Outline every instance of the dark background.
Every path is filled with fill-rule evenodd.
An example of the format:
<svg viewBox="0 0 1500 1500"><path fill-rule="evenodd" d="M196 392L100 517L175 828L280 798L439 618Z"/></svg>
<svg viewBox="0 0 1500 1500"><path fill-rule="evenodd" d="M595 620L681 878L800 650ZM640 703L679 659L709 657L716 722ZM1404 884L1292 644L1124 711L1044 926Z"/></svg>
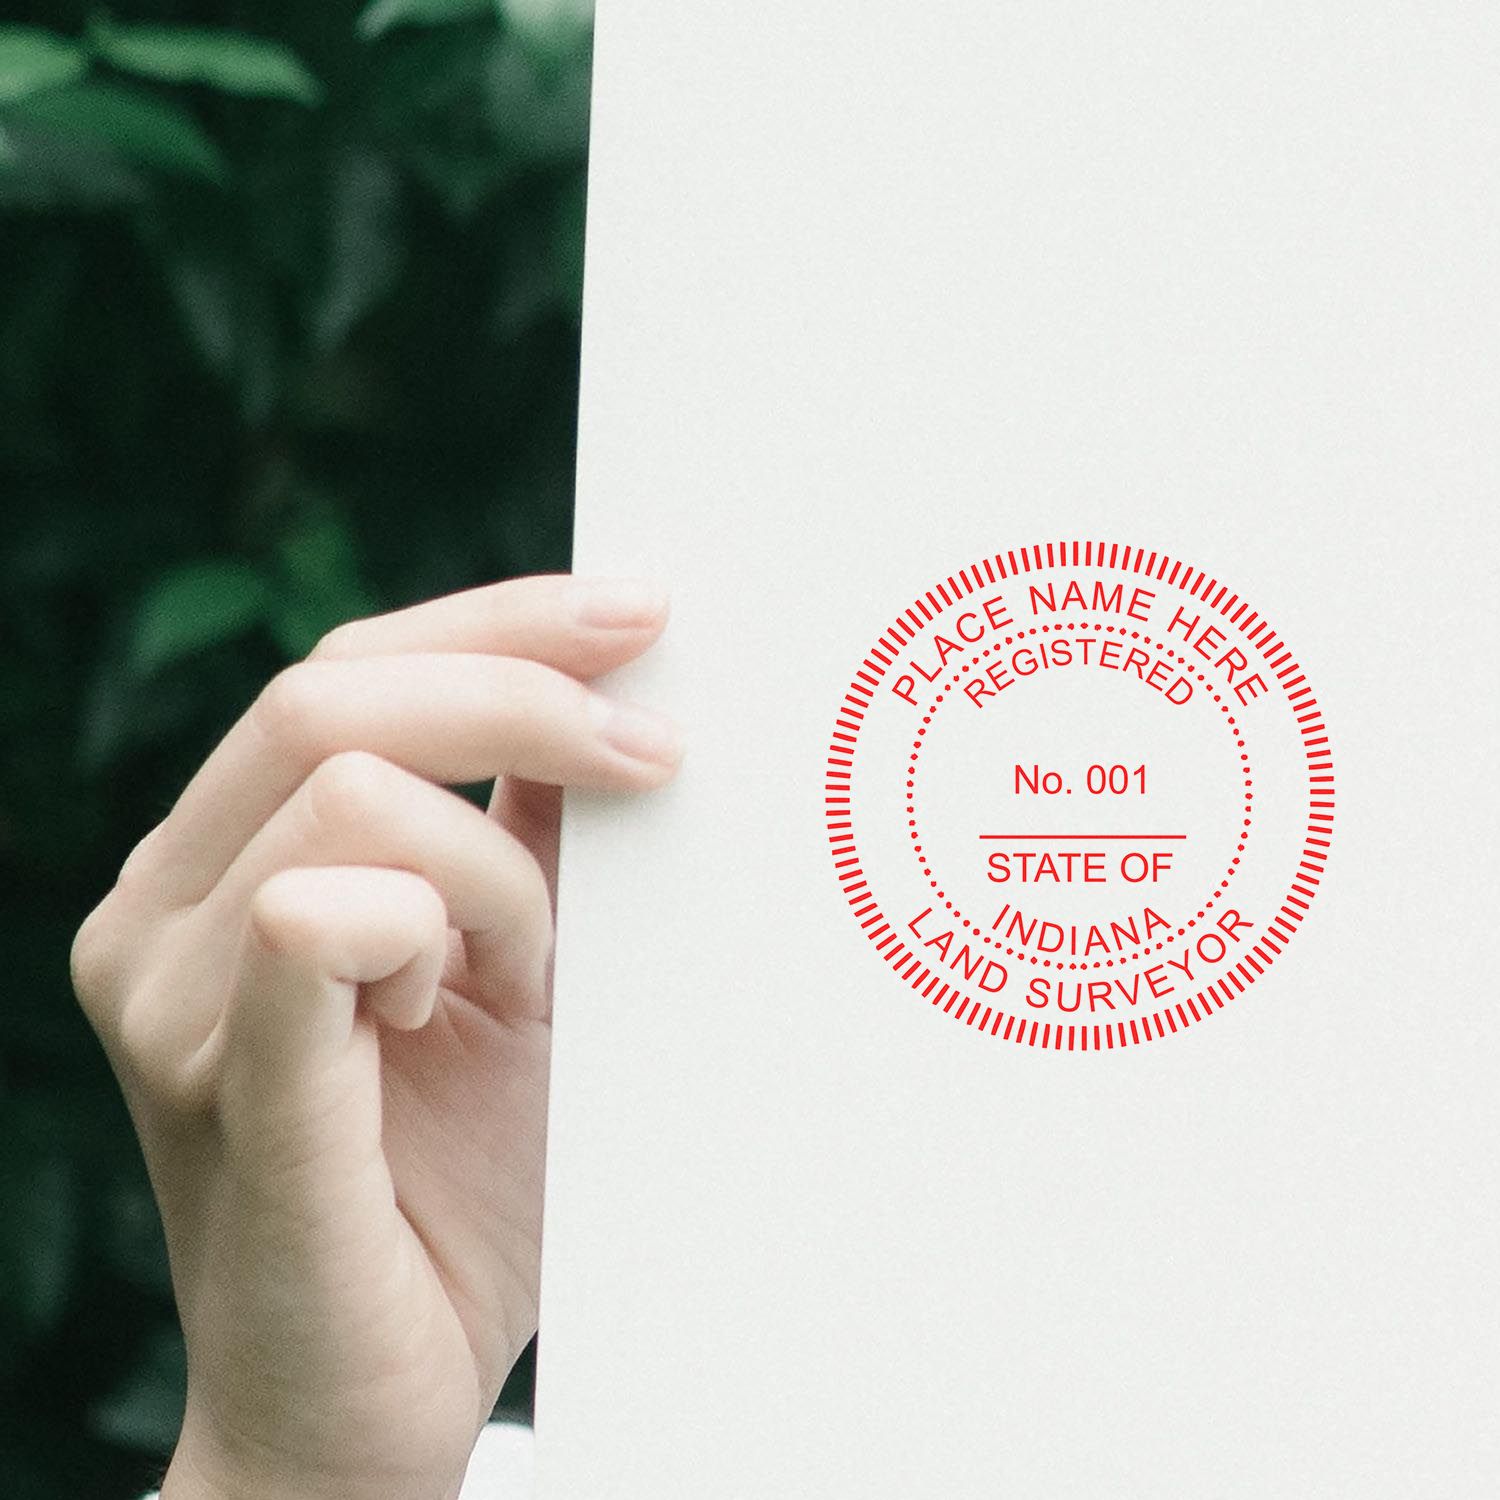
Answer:
<svg viewBox="0 0 1500 1500"><path fill-rule="evenodd" d="M588 9L576 0L130 1L107 13L93 4L8 0L0 33L0 920L0 1481L7 1498L135 1495L158 1480L174 1440L183 1397L183 1359L157 1218L133 1132L103 1054L69 991L68 953L74 929L260 684L337 621L517 573L568 566L590 48ZM530 1411L529 1354L502 1395L502 1409Z"/></svg>

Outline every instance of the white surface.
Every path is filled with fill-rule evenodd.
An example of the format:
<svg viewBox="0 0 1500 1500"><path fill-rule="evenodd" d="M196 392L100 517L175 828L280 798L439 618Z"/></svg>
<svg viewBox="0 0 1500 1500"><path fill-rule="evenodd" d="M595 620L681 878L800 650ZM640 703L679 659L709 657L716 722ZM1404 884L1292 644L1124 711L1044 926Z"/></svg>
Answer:
<svg viewBox="0 0 1500 1500"><path fill-rule="evenodd" d="M482 1429L469 1465L458 1500L529 1500L534 1492L534 1433L532 1428L520 1423L492 1422Z"/></svg>
<svg viewBox="0 0 1500 1500"><path fill-rule="evenodd" d="M1497 1490L1494 924L1495 559L1500 361L1496 9L1478 4L1088 4L614 0L598 20L576 567L663 575L675 593L669 638L619 686L676 712L692 740L680 784L638 806L570 797L563 860L537 1425L540 1500L816 1497L1470 1497ZM827 859L820 776L834 709L855 664L902 601L984 552L1079 535L1159 547L1226 578L1274 622L1313 680L1333 736L1341 800L1329 878L1288 953L1239 1005L1167 1043L1065 1059L990 1045L933 1013L891 976L852 923Z"/></svg>

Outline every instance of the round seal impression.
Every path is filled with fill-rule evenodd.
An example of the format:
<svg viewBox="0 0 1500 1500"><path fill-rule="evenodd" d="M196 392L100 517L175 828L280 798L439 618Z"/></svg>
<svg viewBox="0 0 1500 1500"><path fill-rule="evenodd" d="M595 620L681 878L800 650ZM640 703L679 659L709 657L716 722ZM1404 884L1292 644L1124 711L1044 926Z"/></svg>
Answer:
<svg viewBox="0 0 1500 1500"><path fill-rule="evenodd" d="M897 613L853 672L830 738L824 791L832 865L855 922L893 973L934 1010L991 1039L1057 1051L1107 1051L1169 1037L1233 1004L1273 965L1306 916L1324 873L1333 827L1335 773L1320 706L1291 650L1263 617L1226 584L1166 554L1113 543L1064 541L990 555L936 582Z"/></svg>

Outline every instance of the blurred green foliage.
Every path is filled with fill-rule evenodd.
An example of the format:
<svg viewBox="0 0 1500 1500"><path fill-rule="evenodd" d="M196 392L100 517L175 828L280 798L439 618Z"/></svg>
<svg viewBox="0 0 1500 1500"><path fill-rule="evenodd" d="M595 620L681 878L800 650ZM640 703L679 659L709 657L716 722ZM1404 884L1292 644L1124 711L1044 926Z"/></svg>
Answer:
<svg viewBox="0 0 1500 1500"><path fill-rule="evenodd" d="M75 927L261 682L340 620L516 573L568 565L590 41L588 0L122 1L116 12L61 0L11 0L0 28L0 904L5 925L0 1040L0 1472L7 1498L131 1495L160 1476L181 1410L183 1365L157 1217L130 1123L102 1054L69 993L66 958ZM531 1397L525 1361L501 1400L524 1411Z"/></svg>

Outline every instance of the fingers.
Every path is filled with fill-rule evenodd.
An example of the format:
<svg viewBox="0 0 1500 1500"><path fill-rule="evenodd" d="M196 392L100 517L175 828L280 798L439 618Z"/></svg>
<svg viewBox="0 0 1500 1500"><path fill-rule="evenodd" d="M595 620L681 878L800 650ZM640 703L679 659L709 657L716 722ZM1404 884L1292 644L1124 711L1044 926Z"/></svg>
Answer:
<svg viewBox="0 0 1500 1500"><path fill-rule="evenodd" d="M202 898L253 831L312 768L308 744L326 741L322 701L340 685L321 668L359 658L398 654L511 656L534 660L561 673L590 678L635 658L660 634L668 610L662 593L640 582L544 575L506 581L338 627L323 640L307 663L290 669L273 682L203 765L166 820L140 841L121 871L117 887L144 908L172 908ZM497 762L475 772L475 779L489 780L503 769ZM657 784L650 774L638 781L625 777L624 787ZM440 721L429 726L429 739L441 737L446 726ZM366 746L395 760L388 744ZM326 753L358 746L333 741Z"/></svg>
<svg viewBox="0 0 1500 1500"><path fill-rule="evenodd" d="M418 651L482 652L531 658L587 680L613 668L658 637L667 616L666 591L646 580L578 577L560 574L522 578L470 590L337 628L319 644L312 656L321 660ZM496 780L489 811L535 853L555 891L557 830L561 798L556 788L504 775Z"/></svg>
<svg viewBox="0 0 1500 1500"><path fill-rule="evenodd" d="M441 897L423 878L403 870L308 867L281 870L263 882L250 902L235 987L224 1015L225 1083L242 1109L247 1101L265 1109L292 1095L305 1100L309 1086L324 1084L349 1062L359 985L372 986L372 1001L393 1025L420 1026L430 1014L446 950L447 917Z"/></svg>
<svg viewBox="0 0 1500 1500"><path fill-rule="evenodd" d="M441 899L448 923L463 933L466 977L476 999L531 1014L544 1003L546 968L551 949L552 915L547 882L535 859L515 836L462 798L369 753L352 750L323 761L244 846L194 916L211 932L237 932L267 884L281 872L305 866L385 866L414 873Z"/></svg>
<svg viewBox="0 0 1500 1500"><path fill-rule="evenodd" d="M584 679L596 677L638 654L660 633L668 614L665 592L647 581L622 579L585 579L559 574L531 576L459 592L405 609L349 623L332 631L313 652L315 660L411 653L478 653L529 658Z"/></svg>
<svg viewBox="0 0 1500 1500"><path fill-rule="evenodd" d="M680 739L671 723L647 710L596 694L575 680L537 662L481 655L418 653L357 659L312 660L290 668L273 681L205 762L160 828L139 849L135 877L169 907L203 900L250 837L321 761L360 748L436 782L468 783L510 773L532 781L615 790L644 790L669 780L681 755Z"/></svg>

